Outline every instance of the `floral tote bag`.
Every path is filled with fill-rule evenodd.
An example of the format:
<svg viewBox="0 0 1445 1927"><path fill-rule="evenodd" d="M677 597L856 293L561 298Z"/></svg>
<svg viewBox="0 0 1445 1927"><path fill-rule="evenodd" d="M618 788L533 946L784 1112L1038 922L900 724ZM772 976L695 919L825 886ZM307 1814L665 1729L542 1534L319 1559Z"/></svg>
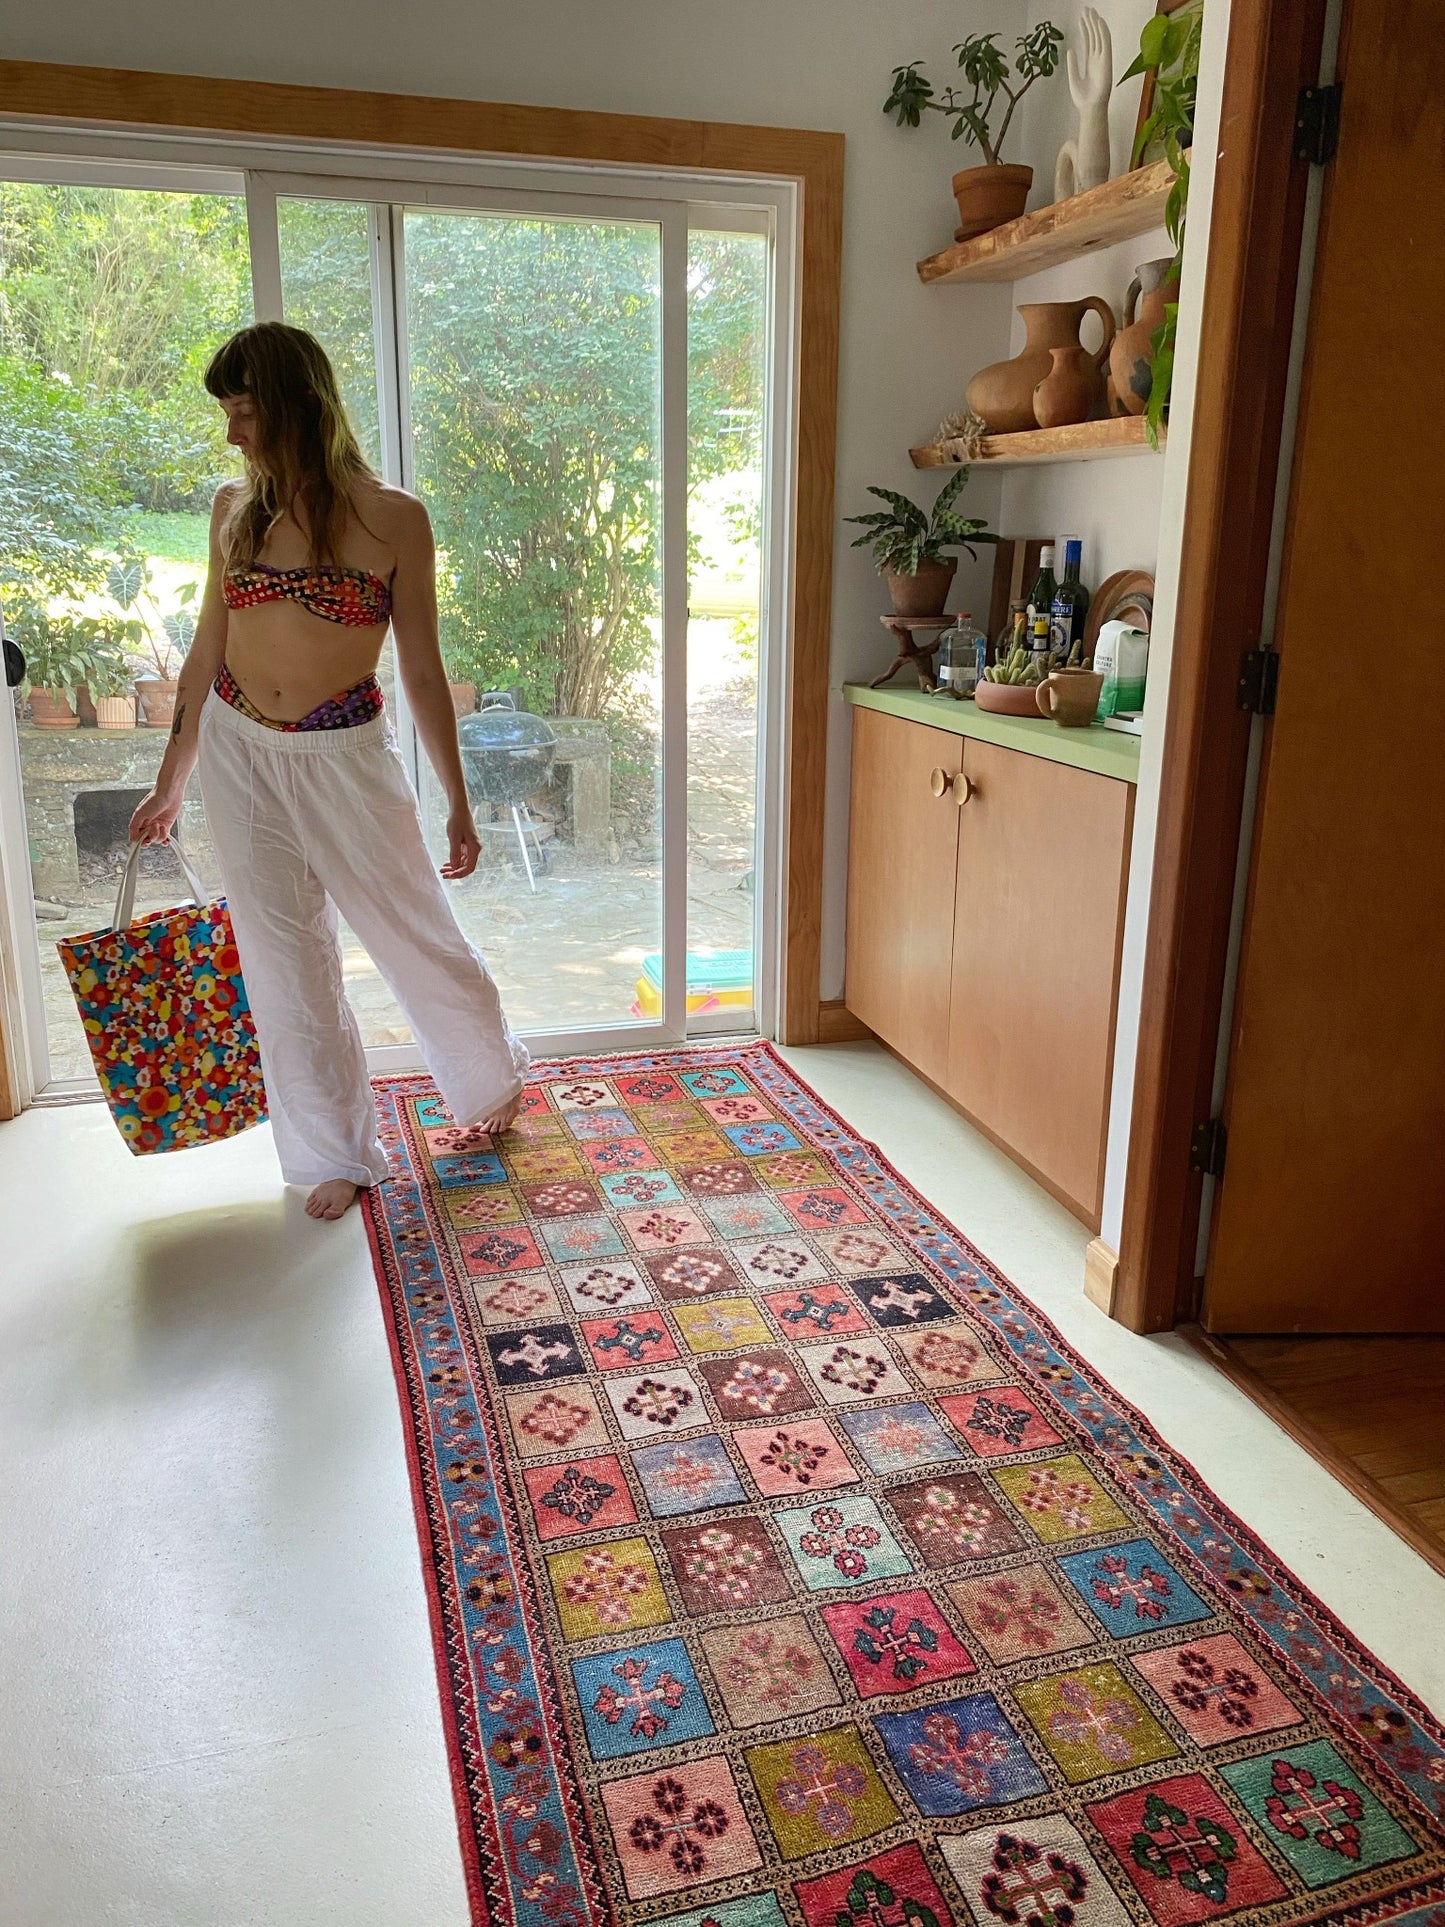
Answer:
<svg viewBox="0 0 1445 1927"><path fill-rule="evenodd" d="M181 866L194 903L132 919L141 843L131 846L111 928L60 942L57 946L75 996L101 1085L121 1135L136 1155L171 1151L229 1136L264 1120L267 1114L258 1045L225 900L210 901L175 837L169 843Z"/></svg>

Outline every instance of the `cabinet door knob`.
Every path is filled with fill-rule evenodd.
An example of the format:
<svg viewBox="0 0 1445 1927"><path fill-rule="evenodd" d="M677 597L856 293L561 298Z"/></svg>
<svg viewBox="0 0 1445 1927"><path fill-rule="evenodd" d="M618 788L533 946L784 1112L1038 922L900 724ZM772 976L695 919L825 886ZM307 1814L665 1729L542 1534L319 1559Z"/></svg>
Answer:
<svg viewBox="0 0 1445 1927"><path fill-rule="evenodd" d="M936 767L930 772L929 785L931 793L935 798L940 799L949 791L949 779L946 772L940 767Z"/></svg>
<svg viewBox="0 0 1445 1927"><path fill-rule="evenodd" d="M966 774L960 771L953 781L952 787L954 800L957 806L961 808L970 801L975 792L975 787Z"/></svg>

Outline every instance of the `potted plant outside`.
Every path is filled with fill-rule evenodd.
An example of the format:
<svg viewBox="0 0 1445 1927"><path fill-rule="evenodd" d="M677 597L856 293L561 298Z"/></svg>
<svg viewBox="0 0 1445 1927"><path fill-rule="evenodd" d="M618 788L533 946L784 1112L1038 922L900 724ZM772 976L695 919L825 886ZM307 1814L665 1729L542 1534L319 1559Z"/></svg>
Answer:
<svg viewBox="0 0 1445 1927"><path fill-rule="evenodd" d="M78 694L91 672L97 627L93 619L71 615L52 616L45 612L33 615L25 640L29 706L32 725L41 730L72 730L79 727Z"/></svg>
<svg viewBox="0 0 1445 1927"><path fill-rule="evenodd" d="M111 565L106 576L107 592L121 614L121 623L110 627L112 637L144 652L149 659L146 667L134 680L142 725L154 728L169 728L173 722L180 668L196 631L196 619L189 606L196 596L197 584L188 581L179 592L177 609L162 615L151 589L149 573L142 558L131 555ZM149 604L149 618L140 614L143 604Z"/></svg>
<svg viewBox="0 0 1445 1927"><path fill-rule="evenodd" d="M950 476L934 502L931 515L897 491L871 486L867 490L889 505L886 509L845 519L865 530L850 546L870 546L878 570L887 581L895 615L913 617L934 617L942 615L957 565L957 558L944 556L947 548L965 548L974 557L973 543L996 543L998 539L981 520L960 517L953 507L970 474L966 465Z"/></svg>
<svg viewBox="0 0 1445 1927"><path fill-rule="evenodd" d="M87 680L96 713L96 726L102 730L127 730L136 728L137 707L134 691L134 673L129 659L106 638L92 655Z"/></svg>
<svg viewBox="0 0 1445 1927"><path fill-rule="evenodd" d="M1016 40L1012 63L997 43L997 33L971 35L953 49L965 83L973 90L968 98L951 85L936 96L919 60L896 68L884 109L901 126L920 127L924 111L937 111L953 119L951 137L979 147L985 164L956 172L952 184L960 218L954 239L964 241L1022 215L1034 177L1032 167L1002 162L1003 145L1020 102L1035 82L1055 73L1064 36L1059 28L1045 19ZM995 130L994 116L1002 101L1007 103Z"/></svg>

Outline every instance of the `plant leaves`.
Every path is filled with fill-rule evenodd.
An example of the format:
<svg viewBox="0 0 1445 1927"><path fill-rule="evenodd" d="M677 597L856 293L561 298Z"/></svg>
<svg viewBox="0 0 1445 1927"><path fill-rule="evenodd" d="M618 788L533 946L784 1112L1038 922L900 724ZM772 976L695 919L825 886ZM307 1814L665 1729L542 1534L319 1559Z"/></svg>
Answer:
<svg viewBox="0 0 1445 1927"><path fill-rule="evenodd" d="M128 610L133 606L142 590L145 580L145 570L143 562L137 559L110 565L106 572L106 591L122 610Z"/></svg>

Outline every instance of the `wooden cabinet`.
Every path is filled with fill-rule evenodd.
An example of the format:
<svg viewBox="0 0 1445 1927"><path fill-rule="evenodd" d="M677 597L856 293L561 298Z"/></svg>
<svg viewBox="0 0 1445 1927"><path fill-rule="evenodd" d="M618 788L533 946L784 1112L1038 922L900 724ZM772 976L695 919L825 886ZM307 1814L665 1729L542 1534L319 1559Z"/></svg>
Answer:
<svg viewBox="0 0 1445 1927"><path fill-rule="evenodd" d="M853 816L850 840L846 1001L853 1012L1093 1228L1099 1221L1133 790L1125 781L860 708L854 710Z"/></svg>
<svg viewBox="0 0 1445 1927"><path fill-rule="evenodd" d="M848 890L846 1003L857 1017L932 1081L943 1081L948 1060L958 814L952 791L965 748L961 737L872 711L854 710Z"/></svg>
<svg viewBox="0 0 1445 1927"><path fill-rule="evenodd" d="M1096 1225L1100 1207L1133 786L1126 783L972 740L963 755L972 794L960 810L948 1059L944 1088L994 1137L1025 1160L1050 1189Z"/></svg>

